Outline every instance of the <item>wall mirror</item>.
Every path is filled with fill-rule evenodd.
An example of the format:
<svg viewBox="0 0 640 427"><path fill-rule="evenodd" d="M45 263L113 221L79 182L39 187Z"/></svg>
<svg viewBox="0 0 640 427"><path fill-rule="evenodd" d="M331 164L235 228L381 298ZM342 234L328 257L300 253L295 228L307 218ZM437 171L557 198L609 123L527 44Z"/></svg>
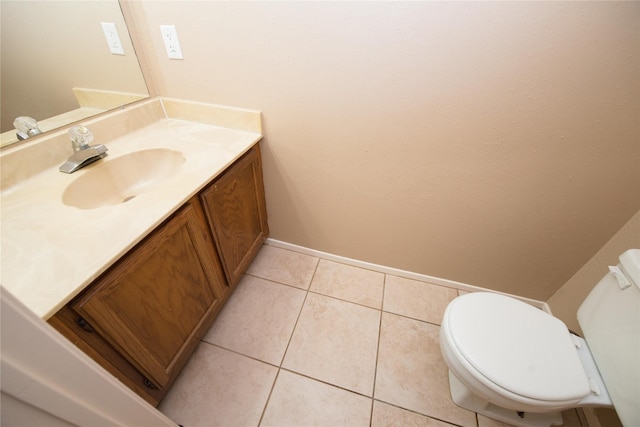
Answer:
<svg viewBox="0 0 640 427"><path fill-rule="evenodd" d="M149 96L147 88L129 34L119 2L115 0L60 1L54 0L28 1L16 0L1 0L0 5L0 65L0 99L2 147L18 141L13 123L17 116L29 116L36 119L41 130L45 132ZM101 23L114 23L125 55L111 53Z"/></svg>

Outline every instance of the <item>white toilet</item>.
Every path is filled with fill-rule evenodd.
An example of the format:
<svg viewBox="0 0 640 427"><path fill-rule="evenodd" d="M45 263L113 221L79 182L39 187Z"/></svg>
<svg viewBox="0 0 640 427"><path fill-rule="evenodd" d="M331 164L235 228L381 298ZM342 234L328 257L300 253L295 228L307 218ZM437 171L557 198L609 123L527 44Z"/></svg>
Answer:
<svg viewBox="0 0 640 427"><path fill-rule="evenodd" d="M585 340L571 333L562 321L528 304L507 296L484 292L466 294L453 300L446 309L441 326L440 341L443 357L448 367L451 393L454 402L464 408L516 426L546 426L562 424L561 410L584 406L614 406L624 426L640 426L640 249L631 249L620 255L620 263L604 276L582 303L578 311L578 320L585 334Z"/></svg>

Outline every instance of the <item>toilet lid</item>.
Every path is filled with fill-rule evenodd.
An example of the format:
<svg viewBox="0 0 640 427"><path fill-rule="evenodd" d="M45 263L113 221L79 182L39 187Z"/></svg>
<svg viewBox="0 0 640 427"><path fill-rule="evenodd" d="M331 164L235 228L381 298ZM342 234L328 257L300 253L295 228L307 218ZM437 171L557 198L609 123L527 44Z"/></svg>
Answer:
<svg viewBox="0 0 640 427"><path fill-rule="evenodd" d="M453 343L468 362L483 376L498 386L520 396L543 401L560 401L580 399L591 393L589 384L566 325L558 319L521 301L498 294L480 292L467 294L456 299L450 304L447 320Z"/></svg>

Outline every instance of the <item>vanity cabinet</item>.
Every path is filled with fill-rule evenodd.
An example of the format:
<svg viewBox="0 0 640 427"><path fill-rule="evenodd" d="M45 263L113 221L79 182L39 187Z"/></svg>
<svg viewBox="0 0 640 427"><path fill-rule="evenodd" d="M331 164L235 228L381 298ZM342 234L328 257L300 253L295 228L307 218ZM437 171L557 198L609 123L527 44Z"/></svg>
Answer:
<svg viewBox="0 0 640 427"><path fill-rule="evenodd" d="M268 234L268 229L259 145L247 153L207 188L201 192L200 196L217 248L228 283L233 287L237 284L262 245Z"/></svg>
<svg viewBox="0 0 640 427"><path fill-rule="evenodd" d="M194 197L50 319L49 323L120 380L152 404L157 405L194 350L267 236L266 215L259 148L256 144L252 149L231 166L199 194Z"/></svg>

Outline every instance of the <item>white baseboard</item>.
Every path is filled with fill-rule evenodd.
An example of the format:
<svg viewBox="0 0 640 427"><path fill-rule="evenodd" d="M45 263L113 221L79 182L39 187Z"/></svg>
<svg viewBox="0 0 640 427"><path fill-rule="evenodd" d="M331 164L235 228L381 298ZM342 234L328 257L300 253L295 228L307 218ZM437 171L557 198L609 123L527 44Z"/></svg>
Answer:
<svg viewBox="0 0 640 427"><path fill-rule="evenodd" d="M357 260L304 247L270 238L267 238L265 243L271 246L289 250L324 259L383 273L405 278L424 282L469 292L476 292L481 291L498 293L509 296L527 303L550 313L550 310L546 302L536 300L467 284L450 280L394 268Z"/></svg>

